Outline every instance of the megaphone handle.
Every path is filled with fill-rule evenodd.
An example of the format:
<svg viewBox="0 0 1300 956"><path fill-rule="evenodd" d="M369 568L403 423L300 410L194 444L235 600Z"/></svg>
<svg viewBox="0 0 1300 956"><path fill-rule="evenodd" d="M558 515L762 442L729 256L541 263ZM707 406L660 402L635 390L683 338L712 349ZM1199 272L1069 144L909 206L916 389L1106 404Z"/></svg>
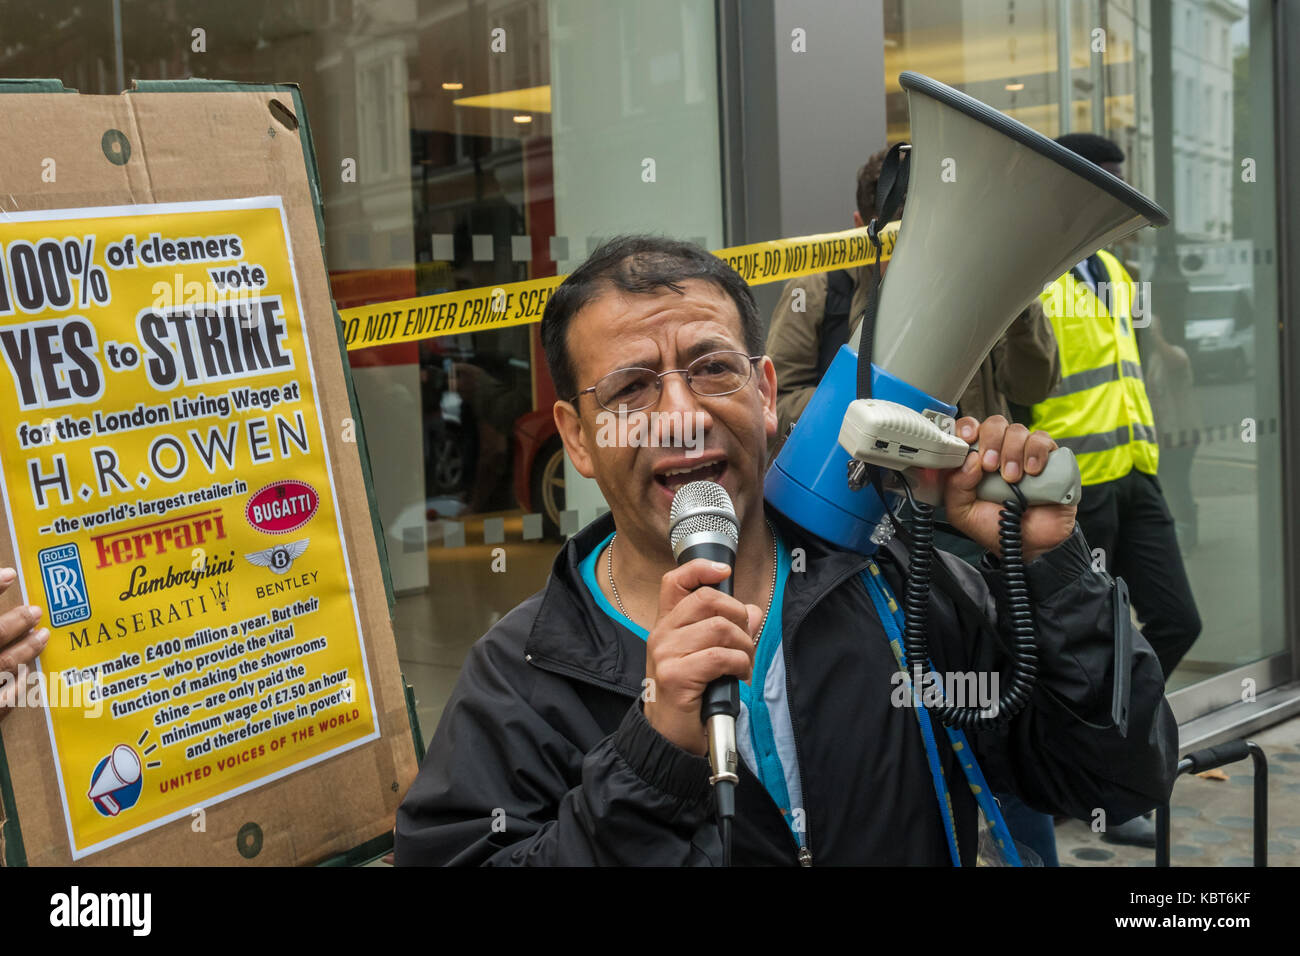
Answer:
<svg viewBox="0 0 1300 956"><path fill-rule="evenodd" d="M1028 505L1045 504L1077 504L1081 488L1078 464L1071 449L1059 447L1049 454L1045 468L1037 475L1024 474L1017 484ZM976 497L981 500L999 503L1015 497L1010 486L997 471L985 476L976 488ZM978 450L976 445L971 450Z"/></svg>

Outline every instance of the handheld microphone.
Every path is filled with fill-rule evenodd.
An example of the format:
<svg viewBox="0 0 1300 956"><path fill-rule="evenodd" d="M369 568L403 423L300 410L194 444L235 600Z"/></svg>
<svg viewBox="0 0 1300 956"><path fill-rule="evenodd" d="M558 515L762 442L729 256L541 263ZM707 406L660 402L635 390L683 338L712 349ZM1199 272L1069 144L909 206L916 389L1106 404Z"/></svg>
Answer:
<svg viewBox="0 0 1300 956"><path fill-rule="evenodd" d="M731 500L725 489L716 482L701 480L685 484L675 493L670 512L670 544L678 566L699 557L724 563L734 569L739 537L739 523ZM715 790L715 802L720 820L729 822L735 813L734 788L739 779L735 723L740 709L738 678L725 675L711 682L702 696L701 718L707 729L709 761L714 774L709 779ZM733 577L729 576L715 586L724 594L733 595ZM729 823L723 822L724 844L729 843Z"/></svg>

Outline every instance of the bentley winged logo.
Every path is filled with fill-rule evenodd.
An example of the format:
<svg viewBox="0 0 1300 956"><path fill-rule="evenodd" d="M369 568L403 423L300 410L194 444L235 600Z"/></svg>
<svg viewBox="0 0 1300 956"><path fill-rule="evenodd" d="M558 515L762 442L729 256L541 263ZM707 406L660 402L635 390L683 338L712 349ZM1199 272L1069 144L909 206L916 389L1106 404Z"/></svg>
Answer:
<svg viewBox="0 0 1300 956"><path fill-rule="evenodd" d="M290 569L294 561L304 553L309 543L309 539L305 538L297 541L275 546L266 550L249 553L244 556L247 561L256 566L267 568L277 574L283 574Z"/></svg>

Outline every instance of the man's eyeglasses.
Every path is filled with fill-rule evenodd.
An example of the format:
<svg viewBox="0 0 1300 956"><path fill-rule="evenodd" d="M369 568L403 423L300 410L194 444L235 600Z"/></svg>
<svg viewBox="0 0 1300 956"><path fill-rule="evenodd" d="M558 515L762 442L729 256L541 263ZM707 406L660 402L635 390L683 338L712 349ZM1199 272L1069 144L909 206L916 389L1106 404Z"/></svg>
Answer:
<svg viewBox="0 0 1300 956"><path fill-rule="evenodd" d="M672 369L659 372L644 368L628 368L616 370L602 377L595 385L581 391L569 401L575 405L582 394L593 393L598 403L610 412L623 413L646 409L658 403L662 390L662 378L668 374L682 373L688 386L695 394L705 397L716 397L740 391L752 377L755 362L762 359L762 355L749 356L740 351L716 351L697 358L686 369Z"/></svg>

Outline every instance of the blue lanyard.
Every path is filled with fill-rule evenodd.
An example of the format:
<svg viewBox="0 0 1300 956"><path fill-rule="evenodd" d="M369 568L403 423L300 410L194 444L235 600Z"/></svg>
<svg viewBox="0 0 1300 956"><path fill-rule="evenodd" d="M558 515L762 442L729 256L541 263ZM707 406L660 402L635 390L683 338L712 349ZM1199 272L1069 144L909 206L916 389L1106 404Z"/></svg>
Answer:
<svg viewBox="0 0 1300 956"><path fill-rule="evenodd" d="M861 576L884 627L896 660L913 695L913 706L920 726L953 865L962 866L957 841L955 819L946 778L940 761L930 714L922 705L920 690L911 683L902 642L905 618L876 563L872 561ZM945 726L949 741L963 769L969 787L985 817L993 836L1008 862L1014 866L1022 866L1014 841L995 801L963 731ZM927 660L930 670L933 675L933 664Z"/></svg>

